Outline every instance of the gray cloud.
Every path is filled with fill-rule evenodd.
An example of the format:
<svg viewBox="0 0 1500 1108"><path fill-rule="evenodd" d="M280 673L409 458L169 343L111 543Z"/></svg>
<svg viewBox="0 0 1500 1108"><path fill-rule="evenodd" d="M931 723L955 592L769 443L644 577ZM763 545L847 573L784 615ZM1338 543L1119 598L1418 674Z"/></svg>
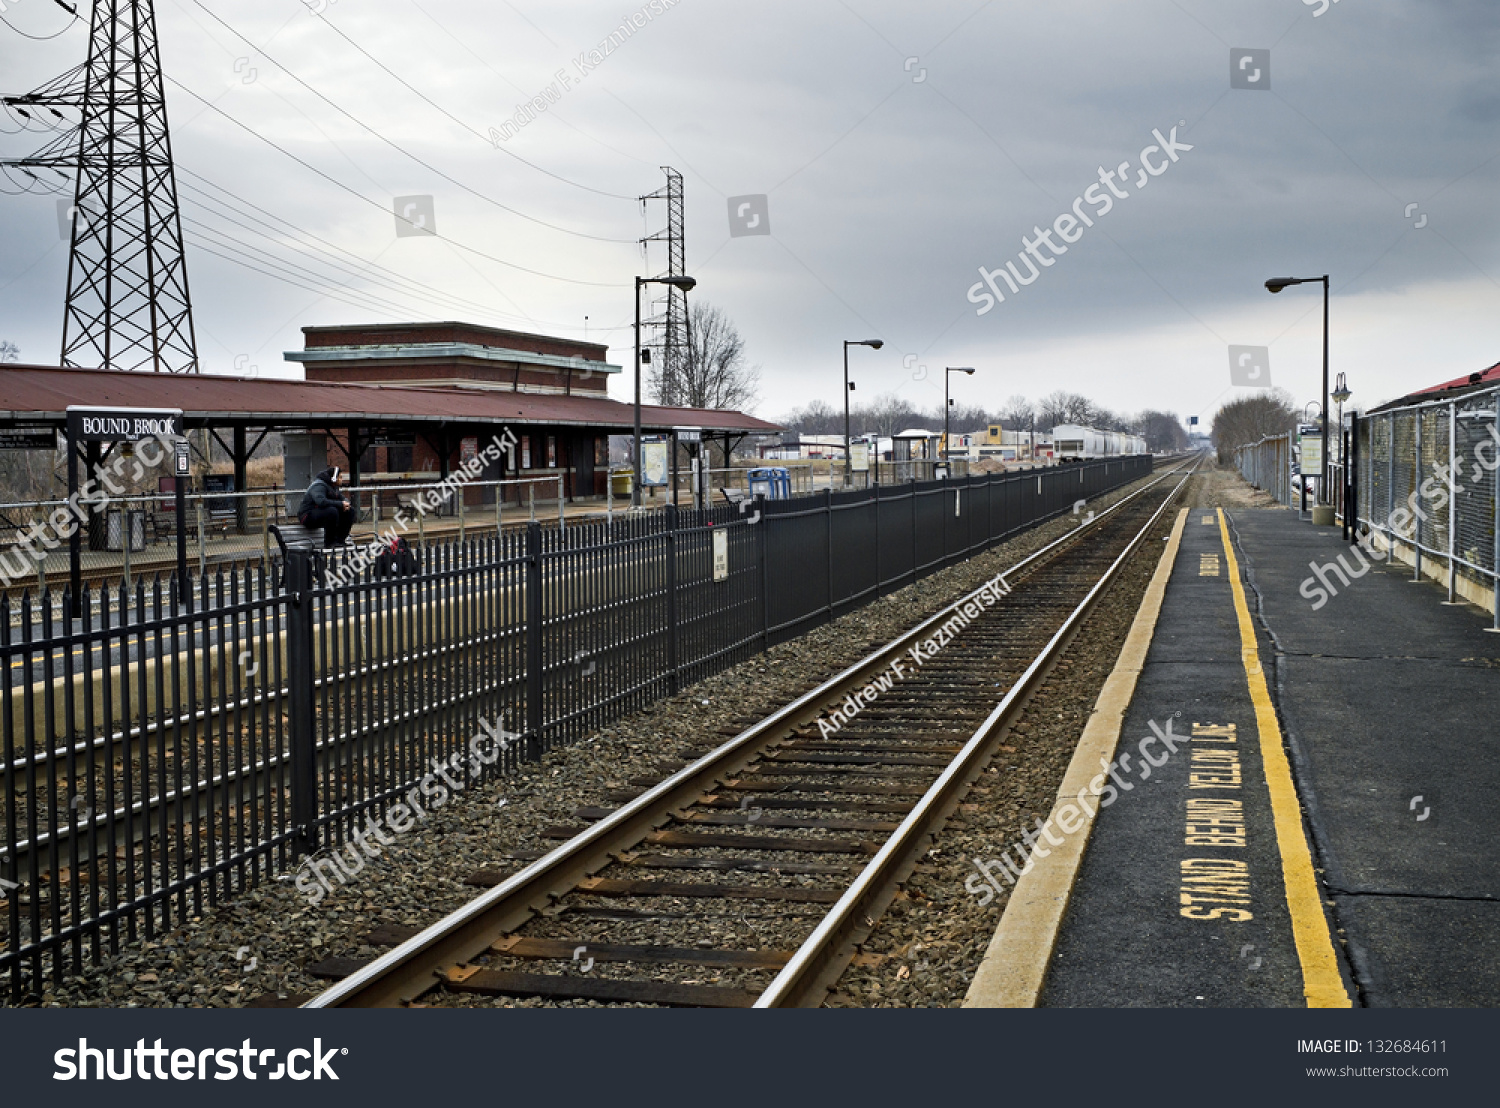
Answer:
<svg viewBox="0 0 1500 1108"><path fill-rule="evenodd" d="M880 334L889 345L857 359L861 396L895 389L931 405L941 382L911 380L902 358L981 367L964 386L978 404L1067 386L1118 408L1162 407L1206 415L1229 394L1228 344L1270 345L1273 378L1305 400L1316 395L1321 312L1313 289L1268 297L1260 283L1280 273L1334 275L1333 358L1366 404L1500 359L1490 324L1500 293L1493 201L1500 155L1490 64L1500 32L1500 11L1483 1L1343 0L1319 16L1300 0L1017 3L685 0L660 13L584 77L573 63L637 8L593 1L338 0L327 18L467 127L446 118L353 50L295 0L216 0L207 6L264 50L248 49L188 0L159 3L165 65L184 85L376 204L365 204L170 88L175 148L186 186L200 175L358 256L442 291L436 304L345 280L394 304L353 307L239 268L192 247L189 260L204 365L227 372L240 354L266 370L299 344L302 324L444 315L581 336L608 339L614 361L629 361L630 277L645 267L637 246L567 235L499 210L368 135L280 72L271 57L431 166L534 218L591 235L632 241L660 222L630 198L660 187L662 164L686 175L689 267L705 296L731 313L764 371L762 412L776 415L815 396L838 400L840 338ZM0 331L34 361L56 357L66 260L51 198L0 197ZM1035 281L982 317L965 297L981 266L1001 266L1111 168L1173 128L1194 149L1108 212ZM41 45L0 30L0 69L18 92L81 58L82 30ZM613 286L566 284L507 269L434 238L395 238L389 200L431 193L442 234L523 267ZM773 235L730 238L725 200L766 192ZM1271 91L1230 90L1230 47L1271 50ZM563 69L571 85L498 149L483 137L555 81ZM184 188L185 213L204 225L289 256ZM25 154L34 138L0 135L0 151Z"/></svg>

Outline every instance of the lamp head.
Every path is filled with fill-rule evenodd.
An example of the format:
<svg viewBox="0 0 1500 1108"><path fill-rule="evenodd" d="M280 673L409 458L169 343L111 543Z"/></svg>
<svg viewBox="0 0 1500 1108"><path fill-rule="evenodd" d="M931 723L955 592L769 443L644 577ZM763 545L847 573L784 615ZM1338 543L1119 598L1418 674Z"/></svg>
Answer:
<svg viewBox="0 0 1500 1108"><path fill-rule="evenodd" d="M688 276L670 276L657 279L657 283L664 284L678 288L685 292L691 291L695 287L697 283L695 278Z"/></svg>
<svg viewBox="0 0 1500 1108"><path fill-rule="evenodd" d="M1289 278L1284 277L1282 278L1273 278L1266 281L1265 286L1270 293L1274 294L1278 293L1288 286L1302 283L1301 279Z"/></svg>

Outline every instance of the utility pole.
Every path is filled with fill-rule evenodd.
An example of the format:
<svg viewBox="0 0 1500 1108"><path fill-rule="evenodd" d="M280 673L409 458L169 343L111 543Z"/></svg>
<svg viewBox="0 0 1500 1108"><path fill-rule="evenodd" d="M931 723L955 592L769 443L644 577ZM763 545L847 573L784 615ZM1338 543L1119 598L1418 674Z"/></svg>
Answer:
<svg viewBox="0 0 1500 1108"><path fill-rule="evenodd" d="M640 341L643 347L659 346L661 357L658 369L660 385L659 403L668 406L682 405L682 363L688 352L690 340L686 288L662 281L665 286L666 301L664 313L647 318L642 325L662 329L659 342ZM665 242L667 249L667 269L660 277L681 277L685 275L685 200L682 174L671 167L663 166L667 184L662 189L639 198L644 208L646 201L661 200L666 203L666 228L642 239L640 243Z"/></svg>
<svg viewBox="0 0 1500 1108"><path fill-rule="evenodd" d="M75 109L82 115L76 133L68 132L30 157L3 163L24 170L45 169L74 180L69 264L61 356L63 366L192 373L199 370L152 0L97 0L92 9L89 52L86 63L28 95L4 98L13 109L46 108L61 121L60 106Z"/></svg>

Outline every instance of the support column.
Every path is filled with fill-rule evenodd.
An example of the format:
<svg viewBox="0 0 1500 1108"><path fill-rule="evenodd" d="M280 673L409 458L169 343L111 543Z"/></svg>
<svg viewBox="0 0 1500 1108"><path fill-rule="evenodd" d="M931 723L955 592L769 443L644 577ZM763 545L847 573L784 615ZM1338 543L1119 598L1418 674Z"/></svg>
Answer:
<svg viewBox="0 0 1500 1108"><path fill-rule="evenodd" d="M239 535L247 534L249 530L248 517L248 497L244 495L247 490L247 472L248 452L246 442L246 429L242 426L236 426L233 430L232 447L231 451L235 492L236 530Z"/></svg>

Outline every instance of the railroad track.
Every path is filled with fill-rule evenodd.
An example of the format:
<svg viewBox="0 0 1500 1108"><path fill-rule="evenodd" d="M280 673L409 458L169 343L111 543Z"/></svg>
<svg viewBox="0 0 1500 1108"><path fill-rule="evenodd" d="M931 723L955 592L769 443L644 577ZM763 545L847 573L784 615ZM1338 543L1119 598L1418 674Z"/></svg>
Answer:
<svg viewBox="0 0 1500 1108"><path fill-rule="evenodd" d="M709 1007L819 1006L1012 724L1122 566L1152 532L1197 465L1192 459L1160 474L1149 484L1006 571L998 580L1006 592L992 607L972 592L666 779L609 797L620 808L579 810L592 826L550 832L565 841L510 877L492 876L490 892L412 936L369 964L344 966L348 974L305 1007L397 1007L441 987L447 1003L463 996Z"/></svg>

